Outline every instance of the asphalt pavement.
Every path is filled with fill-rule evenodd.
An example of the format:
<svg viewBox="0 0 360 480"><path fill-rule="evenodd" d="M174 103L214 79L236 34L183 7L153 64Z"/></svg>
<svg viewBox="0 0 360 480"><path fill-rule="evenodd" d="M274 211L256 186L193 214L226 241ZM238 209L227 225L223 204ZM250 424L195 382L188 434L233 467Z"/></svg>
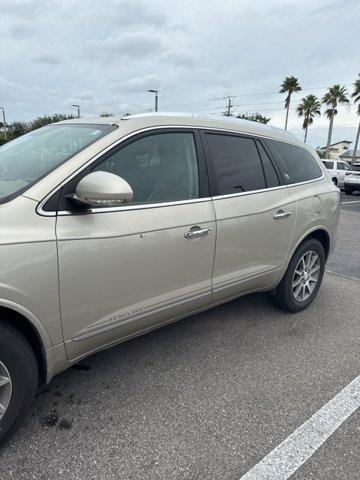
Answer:
<svg viewBox="0 0 360 480"><path fill-rule="evenodd" d="M323 285L316 300L306 311L293 315L278 310L269 303L265 295L252 295L191 317L88 358L79 365L58 376L39 393L27 422L0 453L0 479L51 479L198 480L238 480L359 375L360 330L359 326L360 296L360 196L344 196L338 246L328 263ZM360 414L355 411L290 478L298 480L360 479Z"/></svg>

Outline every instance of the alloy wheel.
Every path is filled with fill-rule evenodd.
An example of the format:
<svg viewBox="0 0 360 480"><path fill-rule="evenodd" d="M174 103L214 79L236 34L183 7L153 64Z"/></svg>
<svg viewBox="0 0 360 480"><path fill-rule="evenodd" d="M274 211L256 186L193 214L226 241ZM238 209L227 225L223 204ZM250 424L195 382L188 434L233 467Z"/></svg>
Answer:
<svg viewBox="0 0 360 480"><path fill-rule="evenodd" d="M10 403L12 392L12 383L10 374L4 363L0 362L0 420L3 418Z"/></svg>
<svg viewBox="0 0 360 480"><path fill-rule="evenodd" d="M318 254L314 251L308 251L300 259L295 269L292 281L292 287L293 295L296 301L301 302L307 301L314 291L318 283L320 272L320 259Z"/></svg>

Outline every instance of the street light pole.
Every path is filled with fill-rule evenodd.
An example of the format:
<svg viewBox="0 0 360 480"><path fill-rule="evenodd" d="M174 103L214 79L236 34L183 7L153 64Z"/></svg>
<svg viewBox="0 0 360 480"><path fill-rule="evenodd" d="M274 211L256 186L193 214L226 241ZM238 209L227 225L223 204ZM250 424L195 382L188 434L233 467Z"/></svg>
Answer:
<svg viewBox="0 0 360 480"><path fill-rule="evenodd" d="M73 104L72 106L77 108L77 117L80 118L80 105L76 104Z"/></svg>
<svg viewBox="0 0 360 480"><path fill-rule="evenodd" d="M4 107L0 107L0 108L2 111L3 121L4 135L4 139L7 140L7 129L5 115L5 111Z"/></svg>
<svg viewBox="0 0 360 480"><path fill-rule="evenodd" d="M159 90L151 89L149 89L148 92L153 93L155 93L155 112L159 111L158 110L158 96Z"/></svg>

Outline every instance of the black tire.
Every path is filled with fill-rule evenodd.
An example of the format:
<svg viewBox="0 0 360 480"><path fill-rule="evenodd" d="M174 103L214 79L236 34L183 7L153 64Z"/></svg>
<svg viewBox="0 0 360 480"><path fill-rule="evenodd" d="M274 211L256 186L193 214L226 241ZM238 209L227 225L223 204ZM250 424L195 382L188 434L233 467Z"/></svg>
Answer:
<svg viewBox="0 0 360 480"><path fill-rule="evenodd" d="M325 269L326 257L324 249L321 243L317 239L310 238L302 243L295 252L280 283L274 292L269 293L269 299L276 306L288 311L295 313L304 310L315 298L320 287ZM292 284L295 270L300 260L306 252L310 252L312 251L318 254L320 265L318 281L313 291L307 300L301 301L302 302L297 301L293 293Z"/></svg>
<svg viewBox="0 0 360 480"><path fill-rule="evenodd" d="M0 319L0 361L5 366L9 373L11 378L12 390L9 404L3 416L0 421L0 445L4 443L19 426L25 417L37 391L38 381L38 365L33 350L22 334L4 320Z"/></svg>
<svg viewBox="0 0 360 480"><path fill-rule="evenodd" d="M336 177L332 178L332 180L335 186L336 185L337 187L338 182Z"/></svg>
<svg viewBox="0 0 360 480"><path fill-rule="evenodd" d="M350 195L353 193L353 190L346 187L345 188L345 194Z"/></svg>

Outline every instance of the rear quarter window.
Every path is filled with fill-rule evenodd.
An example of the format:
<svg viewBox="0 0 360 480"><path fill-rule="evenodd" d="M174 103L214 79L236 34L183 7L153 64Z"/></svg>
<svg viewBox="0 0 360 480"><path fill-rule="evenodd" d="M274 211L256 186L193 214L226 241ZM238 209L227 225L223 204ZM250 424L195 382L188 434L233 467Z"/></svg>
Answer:
<svg viewBox="0 0 360 480"><path fill-rule="evenodd" d="M267 140L267 143L272 153L275 157L282 171L285 180L287 184L298 183L313 180L322 177L322 172L313 155L305 149L286 143L273 140Z"/></svg>

